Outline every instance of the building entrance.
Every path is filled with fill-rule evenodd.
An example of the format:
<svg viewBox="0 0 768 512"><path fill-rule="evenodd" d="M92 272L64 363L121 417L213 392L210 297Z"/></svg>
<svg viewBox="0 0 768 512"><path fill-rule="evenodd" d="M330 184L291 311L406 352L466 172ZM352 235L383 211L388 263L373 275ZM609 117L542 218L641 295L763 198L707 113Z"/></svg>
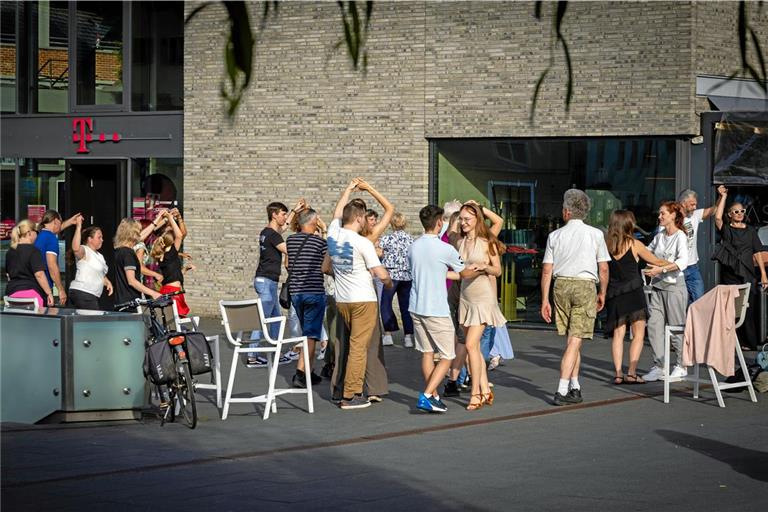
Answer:
<svg viewBox="0 0 768 512"><path fill-rule="evenodd" d="M109 268L108 278L114 284L114 258L113 239L118 225L125 211L125 161L117 160L105 160L101 161L68 161L67 170L67 192L65 198L65 208L61 209L71 214L79 212L84 216L84 227L95 225L101 228L104 240L101 251ZM75 275L75 266L68 263L67 274L67 286ZM111 309L112 297L102 296L102 309ZM71 241L74 230L68 230L65 234L67 251L71 246Z"/></svg>

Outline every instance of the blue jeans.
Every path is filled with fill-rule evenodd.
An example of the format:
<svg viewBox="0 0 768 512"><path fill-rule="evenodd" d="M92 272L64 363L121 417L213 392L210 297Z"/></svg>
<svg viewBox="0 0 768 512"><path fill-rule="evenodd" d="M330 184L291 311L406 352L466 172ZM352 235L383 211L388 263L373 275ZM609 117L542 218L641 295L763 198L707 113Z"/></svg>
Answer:
<svg viewBox="0 0 768 512"><path fill-rule="evenodd" d="M267 318L282 316L278 300L278 282L262 277L256 277L254 280L254 288L261 301L264 313ZM272 339L277 339L279 332L279 323L274 323L269 325L269 334ZM262 340L264 337L261 330L253 330L251 336L251 340ZM249 348L257 347L260 343L250 343Z"/></svg>
<svg viewBox="0 0 768 512"><path fill-rule="evenodd" d="M494 343L495 334L496 328L493 326L486 326L481 337L480 344L481 352L485 361L490 360L490 353ZM465 364L461 370L457 381L462 384L465 380L467 375L467 369Z"/></svg>
<svg viewBox="0 0 768 512"><path fill-rule="evenodd" d="M409 280L405 281L393 280L391 289L383 288L380 301L380 313L384 331L389 332L395 332L399 330L398 322L393 309L392 304L395 295L397 295L398 302L400 309L403 325L404 335L413 334L413 322L409 310L409 301L412 282Z"/></svg>
<svg viewBox="0 0 768 512"><path fill-rule="evenodd" d="M326 298L325 293L318 294L300 293L291 296L292 304L295 310L300 323L303 335L310 339L316 340L320 340L322 336L322 330L326 304Z"/></svg>
<svg viewBox="0 0 768 512"><path fill-rule="evenodd" d="M697 264L689 266L684 270L684 274L688 296L688 305L689 305L697 300L704 294L705 290L703 280Z"/></svg>

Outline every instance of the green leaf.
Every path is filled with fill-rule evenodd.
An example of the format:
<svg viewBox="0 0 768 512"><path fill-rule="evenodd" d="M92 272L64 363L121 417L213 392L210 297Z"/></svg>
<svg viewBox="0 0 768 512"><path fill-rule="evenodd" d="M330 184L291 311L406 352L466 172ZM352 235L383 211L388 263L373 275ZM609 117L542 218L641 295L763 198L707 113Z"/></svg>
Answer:
<svg viewBox="0 0 768 512"><path fill-rule="evenodd" d="M212 4L212 2L204 2L204 3L200 5L191 11L190 13L186 18L184 23L187 24L200 12Z"/></svg>
<svg viewBox="0 0 768 512"><path fill-rule="evenodd" d="M542 73L537 81L535 88L534 95L533 95L529 121L533 126L536 107L539 93L542 85L550 69L549 65Z"/></svg>
<svg viewBox="0 0 768 512"><path fill-rule="evenodd" d="M573 98L573 76L572 65L569 51L568 46L565 40L561 38L561 42L563 46L564 53L566 61L567 73L568 76L566 88L566 98L565 102L566 108L566 112L568 112Z"/></svg>
<svg viewBox="0 0 768 512"><path fill-rule="evenodd" d="M253 47L255 43L251 29L249 16L245 2L239 1L225 1L224 4L228 11L231 31L232 51L237 66L245 75L244 89L250 83L253 59Z"/></svg>

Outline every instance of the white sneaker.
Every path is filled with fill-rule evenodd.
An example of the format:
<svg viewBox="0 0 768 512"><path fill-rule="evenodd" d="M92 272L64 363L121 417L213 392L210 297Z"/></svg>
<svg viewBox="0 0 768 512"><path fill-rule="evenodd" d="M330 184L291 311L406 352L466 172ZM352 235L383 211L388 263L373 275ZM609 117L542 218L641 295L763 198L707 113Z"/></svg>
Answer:
<svg viewBox="0 0 768 512"><path fill-rule="evenodd" d="M411 335L405 335L404 338L404 347L407 348L412 348L414 347L413 336Z"/></svg>
<svg viewBox="0 0 768 512"><path fill-rule="evenodd" d="M681 366L682 365L676 365L670 374L670 378L686 377L687 375L687 370L686 368Z"/></svg>
<svg viewBox="0 0 768 512"><path fill-rule="evenodd" d="M394 345L392 336L389 334L385 334L382 338L382 345L385 346L390 346Z"/></svg>
<svg viewBox="0 0 768 512"><path fill-rule="evenodd" d="M300 355L300 353L296 351L292 350L289 351L283 354L283 357L287 358L292 361L295 361L299 359Z"/></svg>
<svg viewBox="0 0 768 512"><path fill-rule="evenodd" d="M663 369L657 366L653 366L650 371L646 374L642 376L643 380L647 382L652 382L660 380L663 376Z"/></svg>

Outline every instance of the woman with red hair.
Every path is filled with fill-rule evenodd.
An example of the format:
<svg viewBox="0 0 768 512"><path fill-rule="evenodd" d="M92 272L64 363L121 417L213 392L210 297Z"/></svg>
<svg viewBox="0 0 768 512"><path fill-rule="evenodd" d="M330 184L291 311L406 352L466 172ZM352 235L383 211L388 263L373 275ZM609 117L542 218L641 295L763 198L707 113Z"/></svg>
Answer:
<svg viewBox="0 0 768 512"><path fill-rule="evenodd" d="M644 271L645 275L651 277L651 290L648 302L649 317L647 323L648 336L654 355L654 367L642 378L647 382L659 380L663 376L664 354L664 335L665 325L680 326L685 325L688 296L683 272L687 266L688 258L687 235L683 225L685 215L681 205L677 202L667 201L660 205L658 218L661 229L648 247L655 257L671 263L659 266L649 265ZM682 365L682 339L677 335L671 339L677 355L676 365L670 374L673 378L687 376L687 370Z"/></svg>

